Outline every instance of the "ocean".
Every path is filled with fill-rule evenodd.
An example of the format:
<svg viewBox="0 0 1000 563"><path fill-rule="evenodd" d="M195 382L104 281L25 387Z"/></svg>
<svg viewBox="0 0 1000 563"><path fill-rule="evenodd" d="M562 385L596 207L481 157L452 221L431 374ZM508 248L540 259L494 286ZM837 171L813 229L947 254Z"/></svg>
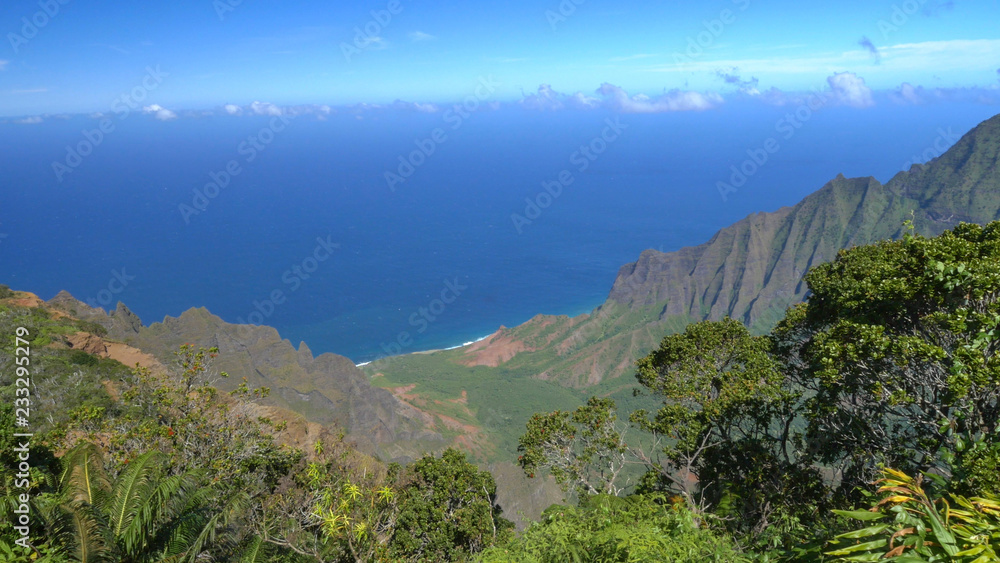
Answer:
<svg viewBox="0 0 1000 563"><path fill-rule="evenodd" d="M201 305L228 321L271 325L293 343L305 341L314 353L335 352L362 363L380 355L456 346L540 314L581 314L603 303L619 268L648 248L668 251L706 241L717 230L751 213L792 205L838 174L875 177L884 182L909 163L927 160L997 110L991 106L950 103L916 107L882 104L870 109L826 108L791 126L786 115L796 109L736 101L710 111L638 115L572 111L538 112L509 107L469 114L467 118L394 109L342 109L321 120L308 114L281 122L270 117L190 114L163 123L145 115L111 116L112 129L101 133L98 118L87 116L48 117L40 124L0 123L0 282L50 298L62 289L85 301L111 309L121 300L148 324Z"/></svg>

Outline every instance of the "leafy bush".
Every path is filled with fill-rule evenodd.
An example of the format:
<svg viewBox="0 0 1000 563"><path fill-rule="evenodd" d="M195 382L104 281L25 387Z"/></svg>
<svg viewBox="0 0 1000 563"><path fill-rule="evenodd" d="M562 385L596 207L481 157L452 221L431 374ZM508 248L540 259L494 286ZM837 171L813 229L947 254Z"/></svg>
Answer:
<svg viewBox="0 0 1000 563"><path fill-rule="evenodd" d="M97 365L99 362L96 357L82 350L75 350L70 353L70 355L68 359L70 363L74 365L93 366Z"/></svg>
<svg viewBox="0 0 1000 563"><path fill-rule="evenodd" d="M0 299L6 299L14 296L16 294L6 285L0 283Z"/></svg>
<svg viewBox="0 0 1000 563"><path fill-rule="evenodd" d="M540 522L533 524L518 538L508 544L486 550L478 560L482 563L633 562L668 561L675 563L740 562L749 560L739 552L730 538L706 527L705 523L682 504L669 504L662 495L638 495L622 498L602 494L584 498L578 507L555 505L546 510Z"/></svg>
<svg viewBox="0 0 1000 563"><path fill-rule="evenodd" d="M400 490L398 519L390 544L390 552L396 560L445 561L459 560L507 538L514 524L501 517L501 509L496 503L496 484L492 475L468 462L464 453L449 447L440 457L426 456L407 467L404 473L405 484Z"/></svg>

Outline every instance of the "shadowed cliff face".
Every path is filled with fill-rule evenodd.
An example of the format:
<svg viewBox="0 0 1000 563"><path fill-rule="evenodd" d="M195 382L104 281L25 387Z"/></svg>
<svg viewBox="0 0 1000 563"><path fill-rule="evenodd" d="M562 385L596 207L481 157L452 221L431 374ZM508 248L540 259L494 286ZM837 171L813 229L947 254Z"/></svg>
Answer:
<svg viewBox="0 0 1000 563"><path fill-rule="evenodd" d="M372 386L365 375L347 358L329 353L314 357L304 342L296 348L271 327L229 324L202 308L188 310L179 317L170 317L146 327L121 303L109 315L100 309L93 309L64 292L51 299L51 304L106 327L111 338L120 339L159 358L166 365L173 361L173 354L183 343L220 348L214 366L220 372L227 372L230 377L217 379L215 386L224 391L234 390L245 377L250 387L269 387L272 391L265 403L298 412L312 422L344 428L353 439L370 450L383 452L383 446L392 445L386 457L404 459L417 456L422 449L434 449L444 444L441 435L425 428L423 417L412 407L400 401L389 391Z"/></svg>
<svg viewBox="0 0 1000 563"><path fill-rule="evenodd" d="M984 223L1000 217L1000 115L982 123L939 158L896 175L885 186L873 178L847 178L839 176L794 206L767 213L754 214L721 231L705 244L668 253L646 250L637 262L621 267L608 301L639 309L666 302L661 316L685 315L699 319L739 318L758 330L767 330L782 314L786 307L804 299L806 290L800 279L810 267L834 258L838 250L900 236L904 221L912 217L917 232L934 236L962 221Z"/></svg>

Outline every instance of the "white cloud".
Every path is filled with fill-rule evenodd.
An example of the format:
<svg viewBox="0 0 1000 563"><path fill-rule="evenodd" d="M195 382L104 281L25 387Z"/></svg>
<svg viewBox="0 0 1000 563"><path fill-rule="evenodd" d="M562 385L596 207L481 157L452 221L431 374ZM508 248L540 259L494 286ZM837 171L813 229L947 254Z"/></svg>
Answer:
<svg viewBox="0 0 1000 563"><path fill-rule="evenodd" d="M420 31L413 31L408 34L408 36L411 40L415 42L431 40L436 39L436 37L430 34Z"/></svg>
<svg viewBox="0 0 1000 563"><path fill-rule="evenodd" d="M7 65L8 65L9 61L5 60L0 60L0 71L5 70Z"/></svg>
<svg viewBox="0 0 1000 563"><path fill-rule="evenodd" d="M851 72L840 72L828 77L827 81L830 86L833 99L838 103L856 108L864 108L873 106L875 103L872 97L872 91L865 83L864 79Z"/></svg>
<svg viewBox="0 0 1000 563"><path fill-rule="evenodd" d="M601 103L599 99L587 96L580 92L569 95L557 92L548 84L541 84L536 93L524 95L519 104L526 108L536 110L558 110L566 108L577 109L590 109L598 107Z"/></svg>
<svg viewBox="0 0 1000 563"><path fill-rule="evenodd" d="M519 103L524 107L535 110L556 110L565 108L563 101L564 95L554 91L550 84L541 84L538 89L538 93L525 95Z"/></svg>
<svg viewBox="0 0 1000 563"><path fill-rule="evenodd" d="M247 106L241 106L234 104L226 104L221 107L221 112L227 115L235 116L246 115L269 116L294 116L307 115L326 116L336 111L328 105L309 104L289 106L281 106L268 102L255 101Z"/></svg>
<svg viewBox="0 0 1000 563"><path fill-rule="evenodd" d="M768 104L777 106L796 105L808 103L818 95L824 98L829 103L856 108L867 108L875 105L873 92L866 84L864 79L851 72L839 72L826 77L829 89L821 91L803 92L788 92L772 87L762 92L757 93L754 97Z"/></svg>
<svg viewBox="0 0 1000 563"><path fill-rule="evenodd" d="M536 93L525 94L519 103L522 107L533 110L592 109L603 107L610 110L628 113L654 113L711 109L723 103L722 97L716 93L704 93L689 91L673 90L656 97L651 97L644 94L638 94L631 96L622 88L605 82L597 91L601 98L592 97L579 92L572 94L566 94L555 91L549 84L541 84Z"/></svg>
<svg viewBox="0 0 1000 563"><path fill-rule="evenodd" d="M48 89L43 87L44 88L21 89L11 90L11 94L28 94L43 93L48 91Z"/></svg>
<svg viewBox="0 0 1000 563"><path fill-rule="evenodd" d="M953 102L974 103L990 105L1000 104L1000 87L931 88L926 88L922 86L914 86L908 83L904 83L896 89L887 92L889 100L900 105L933 103L938 102Z"/></svg>
<svg viewBox="0 0 1000 563"><path fill-rule="evenodd" d="M32 116L21 119L14 120L15 123L24 124L38 124L43 122L43 118L40 116Z"/></svg>
<svg viewBox="0 0 1000 563"><path fill-rule="evenodd" d="M437 105L430 103L408 102L396 99L393 103L391 107L398 110L413 111L424 113L435 113L441 110Z"/></svg>
<svg viewBox="0 0 1000 563"><path fill-rule="evenodd" d="M163 121L171 120L176 118L177 114L157 104L152 104L152 105L143 107L143 113L153 114L156 119Z"/></svg>
<svg viewBox="0 0 1000 563"><path fill-rule="evenodd" d="M581 91L573 94L568 97L569 106L578 109L592 109L600 106L600 102L597 98L586 96Z"/></svg>
<svg viewBox="0 0 1000 563"><path fill-rule="evenodd" d="M282 114L282 109L272 103L255 101L248 107L248 110L257 115L263 115L278 116Z"/></svg>
<svg viewBox="0 0 1000 563"><path fill-rule="evenodd" d="M789 105L793 101L791 97L783 91L775 87L773 87L758 94L759 99L768 104L778 106L782 106Z"/></svg>
<svg viewBox="0 0 1000 563"><path fill-rule="evenodd" d="M909 83L904 83L897 89L889 92L889 99L898 104L921 104L925 102L923 87L915 87Z"/></svg>
<svg viewBox="0 0 1000 563"><path fill-rule="evenodd" d="M697 111L711 109L723 103L722 97L718 94L713 92L703 93L691 91L673 90L655 98L651 98L642 94L631 96L622 88L605 82L598 90L612 109L627 113L655 113L681 111Z"/></svg>

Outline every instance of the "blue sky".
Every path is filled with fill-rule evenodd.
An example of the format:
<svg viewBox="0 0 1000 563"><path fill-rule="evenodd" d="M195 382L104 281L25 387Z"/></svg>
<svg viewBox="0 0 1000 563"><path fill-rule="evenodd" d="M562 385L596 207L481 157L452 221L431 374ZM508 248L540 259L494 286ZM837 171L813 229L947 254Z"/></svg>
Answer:
<svg viewBox="0 0 1000 563"><path fill-rule="evenodd" d="M498 84L492 99L512 103L534 94L535 106L562 107L591 103L614 103L626 112L707 108L736 93L770 99L788 92L841 88L847 104L865 107L878 102L880 90L915 103L931 98L931 92L951 92L996 103L1000 74L1000 4L994 0L843 0L836 2L729 0L702 2L613 2L601 0L510 1L502 3L394 0L331 2L256 0L174 0L170 2L85 2L81 0L5 1L0 8L0 116L109 112L114 99L140 85L151 67L164 76L144 97L153 114L168 118L186 110L266 102L284 106L303 104L386 104L398 99L410 102L445 103L471 96L483 76ZM872 102L857 97L859 88L876 92ZM643 104L669 93L675 93L661 104ZM358 38L354 30L367 28L372 34Z"/></svg>

